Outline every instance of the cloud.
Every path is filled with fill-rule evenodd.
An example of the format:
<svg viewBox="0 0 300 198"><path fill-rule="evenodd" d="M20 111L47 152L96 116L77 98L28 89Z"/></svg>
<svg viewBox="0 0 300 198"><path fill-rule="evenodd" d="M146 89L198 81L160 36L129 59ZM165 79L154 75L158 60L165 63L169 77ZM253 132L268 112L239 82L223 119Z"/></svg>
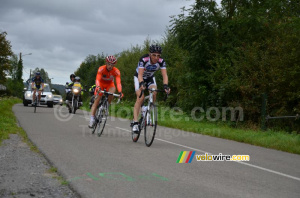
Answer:
<svg viewBox="0 0 300 198"><path fill-rule="evenodd" d="M64 83L68 80L69 74L75 71L88 54L114 54L137 44L141 45L148 36L154 40L162 38L170 20L169 16L180 14L180 7L191 5L194 1L178 0L154 0L150 1L138 0L112 0L108 1L100 0L53 0L49 1L31 0L2 0L0 10L0 30L8 33L8 38L11 42L14 53L32 53L32 55L23 57L23 61L26 71L38 67L43 68L48 72L54 83Z"/></svg>

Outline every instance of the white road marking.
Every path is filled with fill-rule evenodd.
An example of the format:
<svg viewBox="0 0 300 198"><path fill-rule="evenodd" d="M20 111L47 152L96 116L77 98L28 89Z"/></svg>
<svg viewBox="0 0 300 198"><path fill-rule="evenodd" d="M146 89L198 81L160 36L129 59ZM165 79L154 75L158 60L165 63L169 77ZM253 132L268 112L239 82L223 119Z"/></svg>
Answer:
<svg viewBox="0 0 300 198"><path fill-rule="evenodd" d="M299 181L300 181L300 178L286 174L280 172L265 168L248 163L237 161L233 161L231 162L235 162L255 168L268 172L272 173L286 177ZM176 143L161 139L157 138L154 139L157 140L171 144L185 148L192 150L198 151L204 153L213 154L199 149L198 149L183 145ZM113 127L115 128L126 131L131 133L131 131L130 130L118 127ZM110 124L109 126L111 126Z"/></svg>

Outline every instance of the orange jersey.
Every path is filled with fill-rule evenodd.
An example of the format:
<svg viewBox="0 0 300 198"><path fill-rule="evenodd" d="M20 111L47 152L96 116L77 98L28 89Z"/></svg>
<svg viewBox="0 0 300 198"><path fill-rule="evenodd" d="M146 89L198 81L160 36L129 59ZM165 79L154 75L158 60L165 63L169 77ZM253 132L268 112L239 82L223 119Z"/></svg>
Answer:
<svg viewBox="0 0 300 198"><path fill-rule="evenodd" d="M99 67L96 78L96 86L99 86L105 84L105 85L114 84L114 76L116 79L116 83L118 92L122 92L121 79L120 71L115 67L113 67L111 71L108 71L105 65Z"/></svg>

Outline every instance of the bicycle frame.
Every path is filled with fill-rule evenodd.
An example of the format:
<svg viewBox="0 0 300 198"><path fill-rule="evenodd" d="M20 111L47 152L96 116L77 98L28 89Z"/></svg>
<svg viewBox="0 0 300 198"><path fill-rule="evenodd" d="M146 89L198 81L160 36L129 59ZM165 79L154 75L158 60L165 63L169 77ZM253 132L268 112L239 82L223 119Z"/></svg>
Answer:
<svg viewBox="0 0 300 198"><path fill-rule="evenodd" d="M37 104L39 100L39 89L38 91L35 87L35 100L33 102L33 96L34 94L32 94L32 102L34 105L34 113L36 113L36 110ZM44 92L41 92L41 96L42 94ZM32 92L34 92L33 90Z"/></svg>
<svg viewBox="0 0 300 198"><path fill-rule="evenodd" d="M139 129L139 133L132 132L132 138L133 142L137 142L139 138L141 132L144 128L145 143L149 148L152 144L155 136L157 124L157 107L154 103L154 99L153 98L154 92L165 92L164 90L160 90L152 88L147 90L149 90L149 95L144 97L144 99L141 106L141 112L142 110L141 117L138 123ZM140 99L144 92L144 90L143 89L139 97ZM147 99L148 101L147 107L144 104ZM132 127L133 126L133 122L132 121L131 126ZM145 107L147 108L143 109L144 105ZM153 133L151 133L151 130L153 130ZM150 136L147 135L150 134Z"/></svg>
<svg viewBox="0 0 300 198"><path fill-rule="evenodd" d="M147 96L145 96L143 104L148 98L148 103L146 107L146 112L147 118L144 117L145 115L141 115L145 118L143 119L143 123L144 122L146 118L147 123L151 123L150 122L149 118L150 119L148 111L149 113L150 109L150 105L153 104L154 106L153 97L153 92L156 91L160 91L153 88L152 88L150 89L149 90L149 95ZM152 119L153 120L155 120L154 116ZM144 127L141 128L141 129L142 130ZM144 113L143 111L142 113Z"/></svg>
<svg viewBox="0 0 300 198"><path fill-rule="evenodd" d="M115 97L120 97L120 95L118 94L111 93L104 90L103 92L99 87L99 89L97 92L97 96L96 94L95 100L99 97L99 93L103 93L103 95L97 107L97 110L95 115L95 119L96 121L93 127L92 133L94 133L96 129L98 124L99 124L99 128L103 120L104 120L102 127L102 129L98 128L98 136L100 137L103 132L105 125L108 114L108 96L111 95L115 96ZM120 99L121 98L119 98L118 102L119 104ZM103 116L103 109L105 114Z"/></svg>

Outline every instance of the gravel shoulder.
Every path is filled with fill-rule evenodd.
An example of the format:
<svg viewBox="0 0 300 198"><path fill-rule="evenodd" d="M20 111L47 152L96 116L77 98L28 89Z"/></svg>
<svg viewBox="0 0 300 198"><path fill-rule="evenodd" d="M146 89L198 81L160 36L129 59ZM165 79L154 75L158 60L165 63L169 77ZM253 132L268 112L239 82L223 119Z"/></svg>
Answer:
<svg viewBox="0 0 300 198"><path fill-rule="evenodd" d="M11 134L9 139L3 141L0 147L0 198L18 198L37 197L41 198L58 197L71 198L78 197L80 196L68 187L70 186L61 184L59 177L55 171L50 172L51 166L42 154L37 153L31 150L27 144L23 142L21 137L15 134Z"/></svg>

